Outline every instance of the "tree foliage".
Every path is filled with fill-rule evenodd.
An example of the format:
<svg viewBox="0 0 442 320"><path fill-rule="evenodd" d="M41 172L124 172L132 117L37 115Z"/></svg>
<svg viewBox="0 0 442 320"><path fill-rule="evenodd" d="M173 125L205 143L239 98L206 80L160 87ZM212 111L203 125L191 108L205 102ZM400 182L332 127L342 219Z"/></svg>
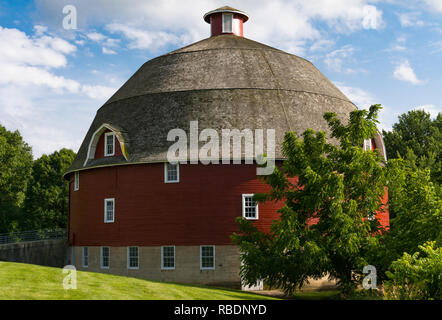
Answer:
<svg viewBox="0 0 442 320"><path fill-rule="evenodd" d="M393 130L388 132L383 131L384 140L388 158L390 159L403 158L409 160L414 161L419 168L430 168L432 180L440 184L442 183L442 112L433 121L429 114L422 110L413 110L399 116L398 122L393 125Z"/></svg>
<svg viewBox="0 0 442 320"><path fill-rule="evenodd" d="M419 251L412 254L404 253L402 257L392 263L391 268L387 273L389 279L386 283L385 288L385 295L387 299L402 300L426 300L433 299L442 300L442 247L435 248L435 242L428 242L423 245L418 247Z"/></svg>
<svg viewBox="0 0 442 320"><path fill-rule="evenodd" d="M368 252L379 246L378 239L381 226L373 216L382 207L381 198L385 191L386 180L382 163L383 159L379 152L363 152L363 141L375 135L379 105L374 105L368 110L358 110L351 112L349 124L343 125L334 113L326 113L324 117L328 123L331 130L331 136L338 144L327 141L325 133L321 131L306 130L302 135L302 139L298 138L294 132L287 133L283 145L283 152L286 159L281 168L276 168L273 174L264 178L271 187L270 193L254 196L259 201L270 201L283 200L285 205L279 210L281 218L273 222L270 232L261 232L249 221L242 218L238 218L239 232L232 236L233 241L238 244L242 253L242 261L241 276L250 285L263 278L272 286L280 287L289 293L303 286L309 277L318 278L328 275L337 280L343 291L351 291L357 284L364 265L370 264L366 259Z"/></svg>
<svg viewBox="0 0 442 320"><path fill-rule="evenodd" d="M34 161L32 168L32 174L30 180L25 202L25 218L23 224L25 229L42 229L65 228L67 223L67 218L69 195L69 186L67 181L63 179L63 175L71 164L75 156L74 151L67 149L62 149L49 155L45 155Z"/></svg>
<svg viewBox="0 0 442 320"><path fill-rule="evenodd" d="M23 205L27 188L27 183L31 172L32 162L32 153L31 148L27 143L23 141L22 137L18 131L12 132L0 125L0 233L12 231L17 228L21 210Z"/></svg>

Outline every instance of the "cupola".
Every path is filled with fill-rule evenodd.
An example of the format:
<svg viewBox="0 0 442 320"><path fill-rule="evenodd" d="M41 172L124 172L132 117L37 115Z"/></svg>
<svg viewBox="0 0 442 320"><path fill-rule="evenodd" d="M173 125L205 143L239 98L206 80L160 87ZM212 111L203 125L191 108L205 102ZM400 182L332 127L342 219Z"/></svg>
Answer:
<svg viewBox="0 0 442 320"><path fill-rule="evenodd" d="M226 6L213 10L209 12L204 15L204 20L211 25L211 37L223 34L232 34L238 36L243 37L243 23L247 22L249 18L246 13L228 6Z"/></svg>

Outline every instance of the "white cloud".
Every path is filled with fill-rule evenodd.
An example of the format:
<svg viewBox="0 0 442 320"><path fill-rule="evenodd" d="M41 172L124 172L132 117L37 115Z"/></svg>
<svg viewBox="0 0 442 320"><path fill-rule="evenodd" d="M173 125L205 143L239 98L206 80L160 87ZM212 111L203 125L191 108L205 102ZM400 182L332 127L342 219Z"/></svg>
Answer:
<svg viewBox="0 0 442 320"><path fill-rule="evenodd" d="M419 80L414 70L411 66L408 61L409 60L405 60L396 67L393 74L396 79L414 84L417 85L422 84L426 81Z"/></svg>
<svg viewBox="0 0 442 320"><path fill-rule="evenodd" d="M322 39L312 43L314 44L310 47L310 51L314 52L317 51L321 51L326 50L333 46L335 43L336 42L332 40Z"/></svg>
<svg viewBox="0 0 442 320"><path fill-rule="evenodd" d="M424 26L425 22L419 19L420 13L418 12L410 12L408 13L404 13L398 14L399 21L402 27L410 27L417 26L419 27Z"/></svg>
<svg viewBox="0 0 442 320"><path fill-rule="evenodd" d="M98 104L105 102L115 91L115 85L108 86L102 85L85 85L78 81L59 75L68 64L68 56L76 51L76 47L63 39L46 34L47 28L35 27L33 35L29 35L19 30L0 27L0 72L0 123L10 130L19 130L25 139L33 148L34 156L38 157L42 154L52 152L63 147L71 148L77 150L92 119ZM104 77L109 84L112 80L111 76Z"/></svg>
<svg viewBox="0 0 442 320"><path fill-rule="evenodd" d="M317 22L327 25L332 33L343 33L347 34L364 29L381 29L385 24L382 11L376 6L379 0L318 0L314 1L296 0L231 0L230 5L247 12L251 17L245 26L245 36L290 52L304 52L306 46L311 46L310 42L324 39L323 28L316 27ZM152 0L148 1L142 0L112 1L106 0L76 0L75 4L78 11L83 13L79 17L79 28L86 29L89 22L95 25L108 25L111 32L123 34L128 39L131 48L148 49L156 50L167 45L185 45L207 37L209 33L209 26L203 21L202 14L226 4L222 0L193 0L190 6L188 1L174 0ZM54 24L59 25L59 13L65 4L69 4L70 0L36 0L37 10L45 13L45 21L52 20Z"/></svg>
<svg viewBox="0 0 442 320"><path fill-rule="evenodd" d="M97 42L104 41L102 40L106 39L106 36L100 33L96 32L91 32L93 33L89 33L85 35L91 40Z"/></svg>
<svg viewBox="0 0 442 320"><path fill-rule="evenodd" d="M437 105L431 104L424 104L426 105L422 105L415 108L412 110L423 110L430 114L432 118L436 118L439 113L442 112L442 108L435 106Z"/></svg>
<svg viewBox="0 0 442 320"><path fill-rule="evenodd" d="M380 101L371 93L363 89L355 87L352 87L340 82L334 82L335 84L347 97L351 101L360 109L366 109L368 110L371 105L380 103ZM383 130L389 131L392 129L392 125L397 121L397 117L401 114L388 106L381 105L383 106L379 113L378 118L379 122L378 129Z"/></svg>
<svg viewBox="0 0 442 320"><path fill-rule="evenodd" d="M81 89L83 93L84 93L89 97L93 99L106 100L108 99L116 92L117 88L105 86L97 85L93 86L87 85L83 85Z"/></svg>
<svg viewBox="0 0 442 320"><path fill-rule="evenodd" d="M396 39L396 40L389 49L386 50L389 51L404 51L407 49L406 44L407 40L405 36L401 36Z"/></svg>
<svg viewBox="0 0 442 320"><path fill-rule="evenodd" d="M347 98L351 101L359 108L365 109L369 108L372 104L374 104L378 103L372 94L362 89L356 87L352 87L347 85L340 82L333 82L344 94Z"/></svg>
<svg viewBox="0 0 442 320"><path fill-rule="evenodd" d="M180 39L175 34L160 31L154 32L143 30L129 25L113 23L106 26L107 30L108 30L112 33L122 33L125 37L129 39L129 48L136 49L150 49L155 50L164 46L172 43L176 44L180 43Z"/></svg>
<svg viewBox="0 0 442 320"><path fill-rule="evenodd" d="M442 12L442 1L438 0L423 0L432 10L436 10L437 11Z"/></svg>
<svg viewBox="0 0 442 320"><path fill-rule="evenodd" d="M350 68L345 68L344 66L344 62L348 62L356 49L354 47L350 45L347 45L339 49L333 51L327 54L324 61L327 66L327 67L336 72L351 73L357 72L356 71Z"/></svg>
<svg viewBox="0 0 442 320"><path fill-rule="evenodd" d="M111 49L109 49L105 47L102 48L102 53L104 54L113 55L117 54L117 52Z"/></svg>

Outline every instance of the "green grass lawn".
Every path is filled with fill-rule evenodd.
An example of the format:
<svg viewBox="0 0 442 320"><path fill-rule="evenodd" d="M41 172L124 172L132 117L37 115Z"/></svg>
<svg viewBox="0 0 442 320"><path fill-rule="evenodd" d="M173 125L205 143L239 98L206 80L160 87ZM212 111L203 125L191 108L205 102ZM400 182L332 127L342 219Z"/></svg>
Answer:
<svg viewBox="0 0 442 320"><path fill-rule="evenodd" d="M63 278L67 275L62 273L62 269L20 263L0 262L0 299L47 300L73 300L87 299L110 300L138 299L149 300L212 300L241 299L245 300L274 299L266 296L234 290L199 286L183 285L171 283L165 283L99 273L77 271L77 290L63 290Z"/></svg>

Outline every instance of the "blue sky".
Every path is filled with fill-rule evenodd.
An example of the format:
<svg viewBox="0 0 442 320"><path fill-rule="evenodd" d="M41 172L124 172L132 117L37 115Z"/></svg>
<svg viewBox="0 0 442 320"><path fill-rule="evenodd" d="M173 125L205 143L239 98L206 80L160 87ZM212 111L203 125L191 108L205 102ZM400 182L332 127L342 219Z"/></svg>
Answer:
<svg viewBox="0 0 442 320"><path fill-rule="evenodd" d="M389 129L400 114L416 108L425 109L434 116L442 110L442 0L383 1L379 0L319 0L315 1L297 0L232 0L228 2L215 0L128 0L124 1L106 0L58 0L10 1L0 0L0 124L11 130L19 130L31 146L35 157L66 147L77 151L98 109L145 61L209 36L209 25L202 20L203 13L224 5L229 5L247 12L251 16L244 29L246 37L303 57L311 61L361 109L375 103L385 106L380 116L381 128ZM73 5L77 12L77 30L63 29L63 7Z"/></svg>

